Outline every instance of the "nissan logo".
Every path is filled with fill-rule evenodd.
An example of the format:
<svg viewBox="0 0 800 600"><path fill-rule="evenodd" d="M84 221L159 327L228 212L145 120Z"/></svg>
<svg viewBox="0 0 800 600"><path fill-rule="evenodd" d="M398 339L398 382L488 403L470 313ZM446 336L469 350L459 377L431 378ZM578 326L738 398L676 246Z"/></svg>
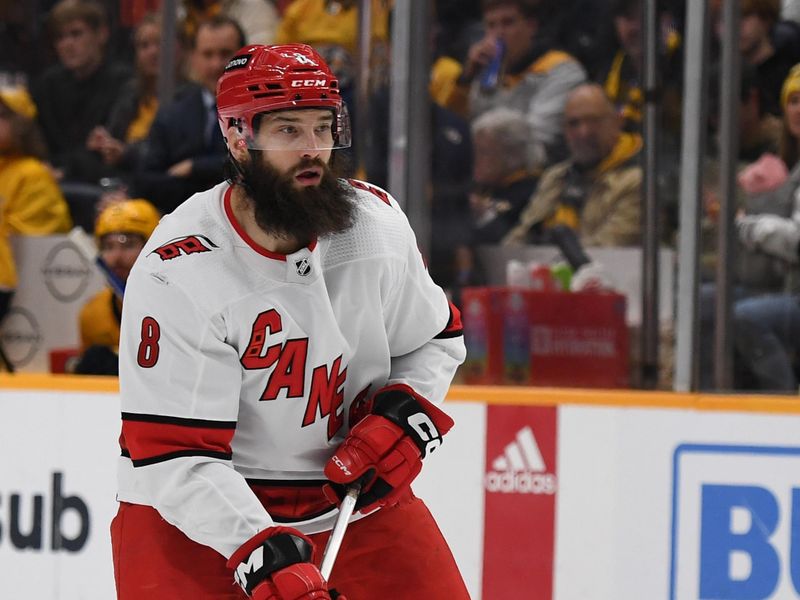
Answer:
<svg viewBox="0 0 800 600"><path fill-rule="evenodd" d="M87 288L91 277L91 270L89 262L79 251L75 245L66 241L58 244L52 248L46 256L42 270L46 286L54 298L64 303L69 303L79 298Z"/></svg>
<svg viewBox="0 0 800 600"><path fill-rule="evenodd" d="M29 311L18 306L13 306L6 315L0 335L3 348L9 360L16 368L23 367L29 363L37 353L43 342L43 337L41 329L33 314Z"/></svg>

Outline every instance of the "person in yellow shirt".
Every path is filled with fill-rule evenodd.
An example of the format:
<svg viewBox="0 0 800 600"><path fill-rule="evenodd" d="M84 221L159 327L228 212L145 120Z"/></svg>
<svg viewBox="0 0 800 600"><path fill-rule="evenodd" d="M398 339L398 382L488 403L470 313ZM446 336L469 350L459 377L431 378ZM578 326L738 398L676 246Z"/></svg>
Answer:
<svg viewBox="0 0 800 600"><path fill-rule="evenodd" d="M34 120L36 116L36 107L27 91L23 87L0 88L0 321L5 316L18 281L18 277L10 241L11 235L45 235L67 232L73 227L69 208L49 168L43 161L46 152L42 136Z"/></svg>
<svg viewBox="0 0 800 600"><path fill-rule="evenodd" d="M119 285L123 288L132 267L146 241L159 222L160 214L150 202L140 199L128 199L108 205L98 216L95 226L95 234L100 256ZM82 308L79 317L81 345L81 356L75 368L77 374L118 375L118 353L122 297L109 286L89 300Z"/></svg>

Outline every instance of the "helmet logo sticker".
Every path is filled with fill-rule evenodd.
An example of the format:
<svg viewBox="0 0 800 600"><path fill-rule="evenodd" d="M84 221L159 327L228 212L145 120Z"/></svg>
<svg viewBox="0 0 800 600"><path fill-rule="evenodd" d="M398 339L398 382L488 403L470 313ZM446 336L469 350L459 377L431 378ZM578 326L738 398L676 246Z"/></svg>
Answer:
<svg viewBox="0 0 800 600"><path fill-rule="evenodd" d="M311 66L317 66L317 62L305 55L300 53L294 53L295 58L299 63Z"/></svg>
<svg viewBox="0 0 800 600"><path fill-rule="evenodd" d="M245 56L240 56L232 58L225 68L225 72L226 71L234 69L241 68L247 65L253 55L247 55Z"/></svg>
<svg viewBox="0 0 800 600"><path fill-rule="evenodd" d="M303 80L295 80L291 82L291 87L323 87L327 85L327 81L324 79L307 79Z"/></svg>
<svg viewBox="0 0 800 600"><path fill-rule="evenodd" d="M307 276L311 271L311 266L309 261L307 258L303 258L303 259L296 261L295 264L297 274L301 276Z"/></svg>

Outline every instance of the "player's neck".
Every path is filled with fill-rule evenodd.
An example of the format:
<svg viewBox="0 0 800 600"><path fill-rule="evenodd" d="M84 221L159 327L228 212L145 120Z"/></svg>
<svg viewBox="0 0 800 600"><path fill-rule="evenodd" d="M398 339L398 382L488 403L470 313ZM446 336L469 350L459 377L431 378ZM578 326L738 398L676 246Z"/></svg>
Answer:
<svg viewBox="0 0 800 600"><path fill-rule="evenodd" d="M236 219L247 235L257 244L270 252L287 255L297 251L305 245L293 237L279 237L264 231L256 222L253 205L244 191L240 186L235 186L232 191L231 202L231 209Z"/></svg>

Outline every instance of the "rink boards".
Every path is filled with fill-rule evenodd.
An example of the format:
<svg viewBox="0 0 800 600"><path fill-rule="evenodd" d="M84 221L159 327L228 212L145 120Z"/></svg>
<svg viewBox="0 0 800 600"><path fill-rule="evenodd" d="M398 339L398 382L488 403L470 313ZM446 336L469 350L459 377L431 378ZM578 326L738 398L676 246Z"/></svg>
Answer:
<svg viewBox="0 0 800 600"><path fill-rule="evenodd" d="M611 600L726 598L800 599L800 402L786 397L739 397L521 388L454 387L445 406L457 423L413 487L429 504L451 546L474 599ZM114 597L108 526L117 506L113 495L120 423L116 380L33 376L0 377L0 598L31 597L58 600L104 600Z"/></svg>

